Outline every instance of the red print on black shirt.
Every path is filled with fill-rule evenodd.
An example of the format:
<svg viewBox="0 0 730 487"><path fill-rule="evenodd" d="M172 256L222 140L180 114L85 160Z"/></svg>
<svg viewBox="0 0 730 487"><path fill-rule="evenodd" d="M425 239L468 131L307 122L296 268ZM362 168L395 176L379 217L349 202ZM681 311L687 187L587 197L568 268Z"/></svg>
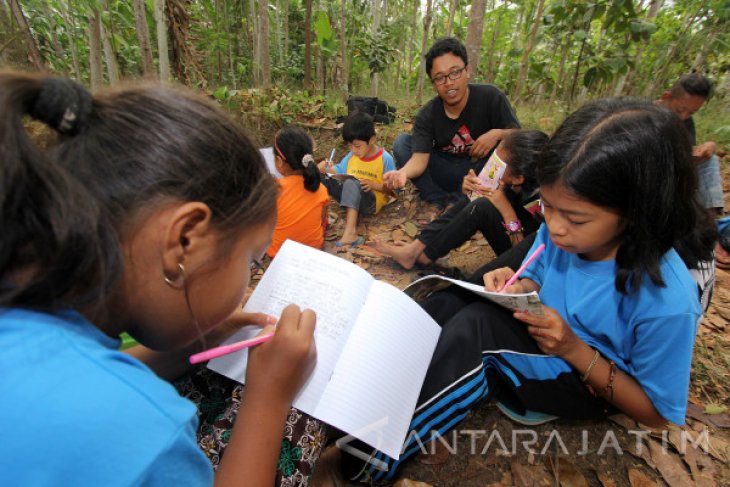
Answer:
<svg viewBox="0 0 730 487"><path fill-rule="evenodd" d="M455 133L451 140L451 144L442 148L442 151L452 154L459 154L468 153L471 147L474 143L474 141L470 134L468 127L466 125L462 125Z"/></svg>

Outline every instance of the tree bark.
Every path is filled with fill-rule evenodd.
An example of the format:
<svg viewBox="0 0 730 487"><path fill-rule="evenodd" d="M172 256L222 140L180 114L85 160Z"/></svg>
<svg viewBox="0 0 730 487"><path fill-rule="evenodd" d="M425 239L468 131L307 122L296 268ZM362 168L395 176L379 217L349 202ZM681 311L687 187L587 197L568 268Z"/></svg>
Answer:
<svg viewBox="0 0 730 487"><path fill-rule="evenodd" d="M312 64L312 50L311 46L312 38L311 26L312 18L312 0L305 0L305 16L304 25L305 33L304 37L305 41L304 56L304 76L303 83L305 89L311 92L312 88L311 68Z"/></svg>
<svg viewBox="0 0 730 487"><path fill-rule="evenodd" d="M376 38L381 22L382 5L385 0L372 0L372 13L373 19L371 25L371 34ZM371 96L377 97L378 95L379 73L374 71L371 74Z"/></svg>
<svg viewBox="0 0 730 487"><path fill-rule="evenodd" d="M72 57L72 61L76 80L81 80L78 47L75 41L73 33L75 32L75 22L73 17L69 10L73 7L72 2L70 0L68 6L63 2L58 2L58 7L66 25L66 27L69 33L69 44Z"/></svg>
<svg viewBox="0 0 730 487"><path fill-rule="evenodd" d="M541 22L545 1L546 0L539 0L537 10L530 33L528 42L523 51L517 82L514 92L515 99L521 99L523 90L527 76L529 64L529 57L535 45L538 31Z"/></svg>
<svg viewBox="0 0 730 487"><path fill-rule="evenodd" d="M459 7L459 0L450 0L450 7L449 5L450 10L446 28L446 32L445 37L451 37L452 33L455 14Z"/></svg>
<svg viewBox="0 0 730 487"><path fill-rule="evenodd" d="M414 58L418 32L416 28L417 24L418 15L420 7L420 0L413 0L413 14L412 21L410 25L410 30L412 37L408 45L407 66L407 78L406 89L408 97L410 98L411 92L411 84Z"/></svg>
<svg viewBox="0 0 730 487"><path fill-rule="evenodd" d="M96 9L91 9L91 14L89 20L89 50L90 78L92 91L98 88L103 84L101 34L101 23L99 11Z"/></svg>
<svg viewBox="0 0 730 487"><path fill-rule="evenodd" d="M260 50L262 73L262 85L265 90L271 88L271 68L269 52L269 30L268 7L268 2L261 0L259 0L259 28Z"/></svg>
<svg viewBox="0 0 730 487"><path fill-rule="evenodd" d="M187 85L199 84L202 88L207 87L208 82L200 64L193 42L189 40L190 22L187 6L190 4L190 0L167 0L165 4L166 13L169 23L172 57L172 68L177 79Z"/></svg>
<svg viewBox="0 0 730 487"><path fill-rule="evenodd" d="M340 30L339 34L340 48L340 59L339 82L339 89L342 100L346 102L349 94L348 84L349 82L349 71L347 51L347 18L346 14L347 4L347 0L341 0L340 17Z"/></svg>
<svg viewBox="0 0 730 487"><path fill-rule="evenodd" d="M168 28L164 5L165 0L154 0L154 12L156 27L158 50L159 72L161 81L170 81L170 66L168 44Z"/></svg>
<svg viewBox="0 0 730 487"><path fill-rule="evenodd" d="M44 14L49 21L50 25L50 30L51 42L56 58L62 60L66 57L57 34L58 25L56 21L56 16L47 3L41 3ZM64 75L68 74L65 63L61 65L61 70ZM3 1L0 1L0 5L2 5Z"/></svg>
<svg viewBox="0 0 730 487"><path fill-rule="evenodd" d="M424 85L424 79L426 75L430 77L430 73L425 73L425 60L423 56L425 55L428 48L428 37L432 16L433 4L433 0L426 0L427 4L426 13L423 22L423 29L421 47L421 59L418 78L416 99L418 105L421 105Z"/></svg>
<svg viewBox="0 0 730 487"><path fill-rule="evenodd" d="M474 79L479 78L480 55L486 5L486 0L473 0L471 5L470 18L467 30L466 49Z"/></svg>
<svg viewBox="0 0 730 487"><path fill-rule="evenodd" d="M46 69L44 61L32 32L20 5L17 0L9 0L10 9L14 17L25 40L25 43L28 49L28 59L37 70L44 70Z"/></svg>
<svg viewBox="0 0 730 487"><path fill-rule="evenodd" d="M119 67L110 37L111 37L109 31L100 18L100 31L104 55L104 57L106 62L109 84L112 85L118 84L120 77ZM110 14L109 17L111 20L111 12L107 0L102 0L99 5Z"/></svg>
<svg viewBox="0 0 730 487"><path fill-rule="evenodd" d="M486 74L486 79L491 80L495 78L495 70L493 62L494 60L495 48L496 42L500 32L500 28L504 9L500 8L496 22L494 22L492 34L488 51L488 56ZM494 9L496 1L492 0L491 8Z"/></svg>
<svg viewBox="0 0 730 487"><path fill-rule="evenodd" d="M133 4L135 16L135 22L138 39L140 44L142 75L149 78L155 78L156 76L151 49L150 42L149 30L146 17L145 0L133 0Z"/></svg>

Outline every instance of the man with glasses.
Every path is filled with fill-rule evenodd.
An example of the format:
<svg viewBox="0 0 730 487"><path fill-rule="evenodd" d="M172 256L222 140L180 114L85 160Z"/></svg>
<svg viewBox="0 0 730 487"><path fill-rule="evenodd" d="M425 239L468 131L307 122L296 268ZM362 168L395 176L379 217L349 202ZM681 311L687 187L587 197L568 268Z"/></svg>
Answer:
<svg viewBox="0 0 730 487"><path fill-rule="evenodd" d="M426 69L437 95L419 110L411 134L401 134L395 140L393 150L398 170L384 174L384 179L391 188L402 188L410 178L419 190L421 199L432 203L441 209L461 196L462 179L470 169L479 172L493 149L502 138L506 130L520 127L515 113L505 95L493 85L469 83L471 74L465 46L456 38L445 38L437 41L425 55Z"/></svg>

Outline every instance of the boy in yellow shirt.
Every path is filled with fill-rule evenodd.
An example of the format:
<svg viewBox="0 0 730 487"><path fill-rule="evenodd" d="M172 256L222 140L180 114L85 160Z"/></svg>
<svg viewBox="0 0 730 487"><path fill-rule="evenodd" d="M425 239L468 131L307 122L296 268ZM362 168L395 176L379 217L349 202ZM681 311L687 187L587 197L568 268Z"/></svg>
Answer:
<svg viewBox="0 0 730 487"><path fill-rule="evenodd" d="M383 173L396 169L393 156L377 144L373 119L368 114L357 112L346 119L343 128L343 138L351 150L336 166L330 166L328 161L324 161L319 164L319 169L325 175L322 180L330 195L346 208L346 218L345 229L341 238L335 245L339 247L344 246L357 246L363 243L365 239L357 235L357 223L359 214L369 215L378 213L386 203L390 191L383 182Z"/></svg>

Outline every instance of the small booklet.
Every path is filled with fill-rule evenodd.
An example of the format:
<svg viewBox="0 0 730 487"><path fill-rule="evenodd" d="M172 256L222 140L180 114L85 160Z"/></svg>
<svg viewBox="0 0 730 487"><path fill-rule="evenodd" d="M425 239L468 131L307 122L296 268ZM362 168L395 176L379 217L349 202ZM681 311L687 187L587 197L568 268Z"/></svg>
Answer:
<svg viewBox="0 0 730 487"><path fill-rule="evenodd" d="M481 183L485 188L495 190L498 186L507 166L507 165L497 154L496 148L490 157L487 161L482 169L477 176L480 180ZM472 201L481 195L476 192L472 192L469 196Z"/></svg>
<svg viewBox="0 0 730 487"><path fill-rule="evenodd" d="M538 294L534 291L529 293L507 294L486 291L483 286L438 275L429 275L415 281L405 288L404 292L410 296L415 300L420 301L430 294L437 291L445 288L453 284L468 290L501 306L514 311L526 311L533 315L540 316L544 315L543 309Z"/></svg>
<svg viewBox="0 0 730 487"><path fill-rule="evenodd" d="M259 149L262 156L270 173L274 178L279 179L284 176L276 169L274 151L273 147L264 147Z"/></svg>
<svg viewBox="0 0 730 487"><path fill-rule="evenodd" d="M350 434L395 459L399 458L425 375L440 334L440 327L416 302L394 286L374 279L369 273L352 263L333 255L287 240L282 246L244 307L246 312L264 312L278 317L287 305L292 303L316 311L317 319L315 334L317 362L312 374L294 401L294 407ZM209 368L238 382L244 382L247 354L244 350L210 361ZM225 343L240 341L261 332L259 327L245 327Z"/></svg>

